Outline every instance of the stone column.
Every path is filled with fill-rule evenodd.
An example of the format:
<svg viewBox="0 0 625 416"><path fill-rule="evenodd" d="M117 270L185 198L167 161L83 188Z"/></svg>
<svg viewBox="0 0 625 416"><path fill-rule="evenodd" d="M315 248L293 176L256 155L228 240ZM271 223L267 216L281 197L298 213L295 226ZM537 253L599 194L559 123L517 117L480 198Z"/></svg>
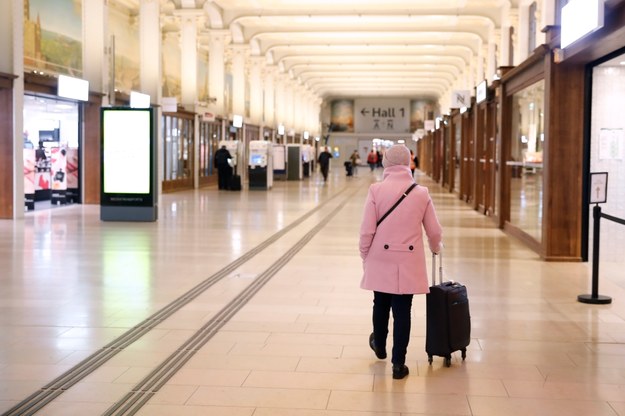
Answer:
<svg viewBox="0 0 625 416"><path fill-rule="evenodd" d="M262 71L264 60L264 58L259 56L255 56L250 59L249 83L250 85L250 117L252 124L260 126L262 125L263 117L263 88Z"/></svg>
<svg viewBox="0 0 625 416"><path fill-rule="evenodd" d="M249 52L249 46L241 44L231 44L232 58L232 76L233 80L232 99L232 114L242 115L245 119L245 104L246 82L246 59Z"/></svg>
<svg viewBox="0 0 625 416"><path fill-rule="evenodd" d="M162 93L161 79L162 81L161 53L160 4L159 0L141 0L139 16L140 64L140 80L141 92L150 95L152 103L161 103ZM162 192L162 183L164 175L163 162L164 158L163 147L162 118L161 106L154 107L157 149L156 166L157 172L156 191L158 195L159 205Z"/></svg>
<svg viewBox="0 0 625 416"><path fill-rule="evenodd" d="M184 106L189 110L193 111L197 100L198 83L197 80L197 66L198 54L197 45L198 41L197 32L197 19L203 12L202 10L188 9L177 10L174 14L180 18L181 32L181 99Z"/></svg>
<svg viewBox="0 0 625 416"><path fill-rule="evenodd" d="M24 176L23 150L22 139L23 135L24 59L24 7L23 0L5 0L0 3L0 66L0 119L0 185L0 219L16 219L24 217Z"/></svg>
<svg viewBox="0 0 625 416"><path fill-rule="evenodd" d="M279 124L286 125L285 110L285 81L283 76L278 73L275 82L275 128L277 129Z"/></svg>
<svg viewBox="0 0 625 416"><path fill-rule="evenodd" d="M105 58L109 55L104 53L105 47L108 43L107 19L108 13L107 6L100 0L83 0L83 22L82 26L83 30L83 78L89 81L90 90L96 92L108 92L108 76L109 64Z"/></svg>
<svg viewBox="0 0 625 416"><path fill-rule="evenodd" d="M518 42L519 32L518 34L519 26L519 20L518 9L511 9L509 14L510 32L510 47L512 48L511 59L509 62L509 66L514 66L520 64L519 55Z"/></svg>
<svg viewBox="0 0 625 416"><path fill-rule="evenodd" d="M214 113L223 117L227 115L228 109L225 108L225 97L224 93L225 89L225 47L229 41L229 31L225 30L212 30L208 32L210 41L209 60L209 97L216 100L209 106Z"/></svg>
<svg viewBox="0 0 625 416"><path fill-rule="evenodd" d="M517 39L518 58L515 54L515 65L517 65L524 61L529 55L528 51L529 43L529 7L523 7L519 9L519 16L517 30L518 35Z"/></svg>
<svg viewBox="0 0 625 416"><path fill-rule="evenodd" d="M276 69L275 66L266 66L263 74L264 88L264 124L274 129L276 128L275 111L275 89L274 78Z"/></svg>

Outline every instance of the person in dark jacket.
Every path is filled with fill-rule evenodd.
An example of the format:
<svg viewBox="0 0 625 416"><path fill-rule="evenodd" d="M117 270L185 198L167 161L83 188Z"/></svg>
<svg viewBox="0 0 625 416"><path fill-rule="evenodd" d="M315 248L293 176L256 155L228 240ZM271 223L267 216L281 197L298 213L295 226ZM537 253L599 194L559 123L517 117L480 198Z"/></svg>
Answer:
<svg viewBox="0 0 625 416"><path fill-rule="evenodd" d="M217 169L218 173L218 187L220 190L225 189L223 190L229 189L229 185L233 172L233 170L229 163L229 161L232 157L224 144L220 149L215 152L214 161L214 165Z"/></svg>
<svg viewBox="0 0 625 416"><path fill-rule="evenodd" d="M323 176L324 180L324 182L328 180L327 179L329 168L330 159L333 158L333 157L329 150L327 146L325 146L323 151L319 154L318 161L320 168L320 170Z"/></svg>

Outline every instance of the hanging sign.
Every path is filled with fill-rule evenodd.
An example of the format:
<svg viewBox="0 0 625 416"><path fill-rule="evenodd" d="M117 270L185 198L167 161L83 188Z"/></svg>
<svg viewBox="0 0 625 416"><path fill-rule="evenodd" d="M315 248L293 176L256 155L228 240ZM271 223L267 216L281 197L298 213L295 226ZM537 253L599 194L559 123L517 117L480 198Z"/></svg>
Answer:
<svg viewBox="0 0 625 416"><path fill-rule="evenodd" d="M471 107L471 91L467 90L456 90L452 92L451 103L450 108L456 108L458 109L464 107Z"/></svg>
<svg viewBox="0 0 625 416"><path fill-rule="evenodd" d="M406 133L410 131L410 101L407 99L392 99L373 98L369 99L358 99L354 100L354 131L362 133L366 132L387 133Z"/></svg>

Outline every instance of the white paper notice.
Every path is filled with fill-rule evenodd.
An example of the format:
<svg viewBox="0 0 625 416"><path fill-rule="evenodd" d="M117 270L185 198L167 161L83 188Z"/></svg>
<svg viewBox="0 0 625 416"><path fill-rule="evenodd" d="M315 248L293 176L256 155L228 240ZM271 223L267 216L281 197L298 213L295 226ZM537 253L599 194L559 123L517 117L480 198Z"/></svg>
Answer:
<svg viewBox="0 0 625 416"><path fill-rule="evenodd" d="M599 159L604 160L618 159L622 160L625 159L625 131L622 129L615 129L601 128L600 130L599 141Z"/></svg>

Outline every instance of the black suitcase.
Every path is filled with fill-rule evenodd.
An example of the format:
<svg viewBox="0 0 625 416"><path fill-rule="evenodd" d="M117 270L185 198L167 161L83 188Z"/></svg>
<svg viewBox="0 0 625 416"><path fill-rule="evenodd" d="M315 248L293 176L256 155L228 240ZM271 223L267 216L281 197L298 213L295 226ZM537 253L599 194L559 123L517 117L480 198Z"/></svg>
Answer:
<svg viewBox="0 0 625 416"><path fill-rule="evenodd" d="M433 267L432 282L430 293L426 295L426 351L428 355L428 360L431 366L434 355L444 357L446 367L451 366L451 354L456 351L461 351L463 362L466 357L466 349L470 342L471 325L467 289L463 284L451 281L443 282L442 257L441 252L439 267L439 284L436 286L436 256L433 255L432 263Z"/></svg>
<svg viewBox="0 0 625 416"><path fill-rule="evenodd" d="M230 179L229 189L233 191L241 191L241 179L240 175L239 175L234 174Z"/></svg>

